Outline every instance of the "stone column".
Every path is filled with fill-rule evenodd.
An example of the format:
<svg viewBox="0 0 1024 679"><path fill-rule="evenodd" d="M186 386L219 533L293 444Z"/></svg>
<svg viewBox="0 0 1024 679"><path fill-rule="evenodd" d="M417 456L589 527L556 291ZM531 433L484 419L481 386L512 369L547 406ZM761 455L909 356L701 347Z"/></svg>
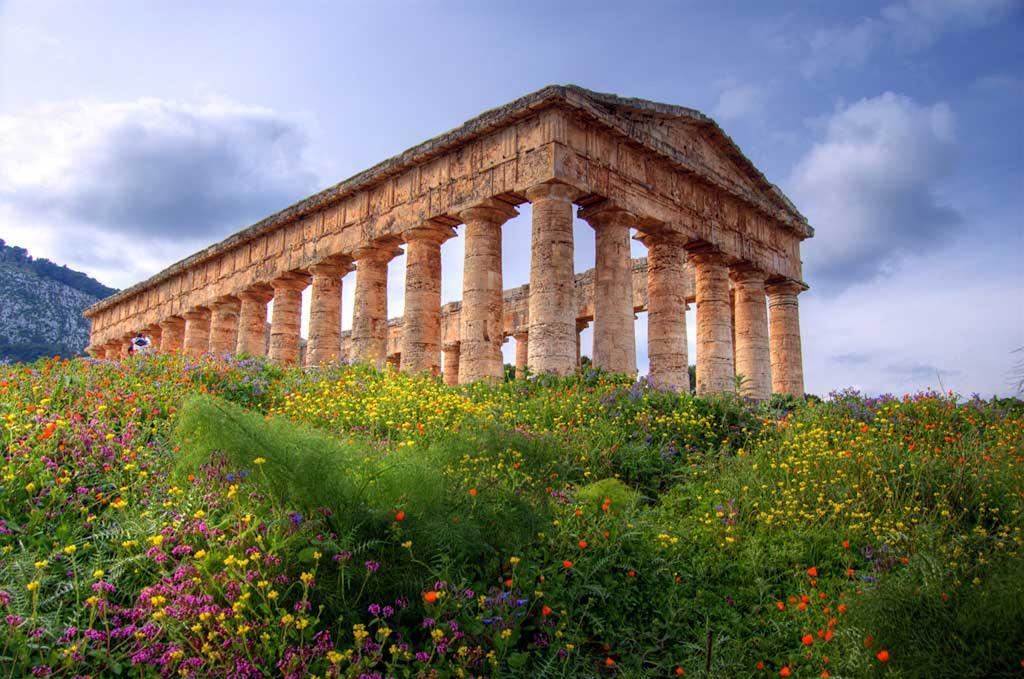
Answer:
<svg viewBox="0 0 1024 679"><path fill-rule="evenodd" d="M575 373L575 305L573 225L572 202L578 192L570 186L557 183L546 183L526 189L526 195L532 204L531 264L529 302L529 341L528 364L533 374L551 372L561 376Z"/></svg>
<svg viewBox="0 0 1024 679"><path fill-rule="evenodd" d="M356 277L355 304L351 336L352 360L371 362L379 368L383 368L386 360L387 350L387 273L388 263L396 253L392 248L378 246L362 248L355 253L356 265Z"/></svg>
<svg viewBox="0 0 1024 679"><path fill-rule="evenodd" d="M728 269L724 255L709 251L692 252L689 258L695 268L697 308L697 395L710 395L734 390L734 370L732 344L732 329L729 290Z"/></svg>
<svg viewBox="0 0 1024 679"><path fill-rule="evenodd" d="M259 285L251 289L241 292L238 296L240 300L239 329L236 353L254 356L266 356L266 343L265 339L267 318L267 304L273 297L272 289L264 285Z"/></svg>
<svg viewBox="0 0 1024 679"><path fill-rule="evenodd" d="M454 234L452 228L427 224L405 232L406 242L405 305L402 328L400 369L404 372L413 373L428 372L434 376L440 373L441 350L441 244Z"/></svg>
<svg viewBox="0 0 1024 679"><path fill-rule="evenodd" d="M239 315L241 301L236 297L225 297L215 301L212 305L212 312L210 330L210 352L218 356L234 354L238 343Z"/></svg>
<svg viewBox="0 0 1024 679"><path fill-rule="evenodd" d="M443 350L443 375L444 381L447 386L457 386L459 383L460 361L460 344L456 343L445 346Z"/></svg>
<svg viewBox="0 0 1024 679"><path fill-rule="evenodd" d="M516 210L506 203L492 199L464 211L459 215L465 224L463 291L460 316L460 357L459 378L461 385L482 379L495 384L504 377L501 347L503 339L503 312L502 239L501 227L509 219L517 215Z"/></svg>
<svg viewBox="0 0 1024 679"><path fill-rule="evenodd" d="M797 295L805 289L802 284L793 281L771 282L766 286L770 313L770 345L772 388L774 392L802 397L804 393L801 341Z"/></svg>
<svg viewBox="0 0 1024 679"><path fill-rule="evenodd" d="M120 354L123 358L127 358L131 355L130 350L131 345L131 341L133 336L129 335L122 338L120 346Z"/></svg>
<svg viewBox="0 0 1024 679"><path fill-rule="evenodd" d="M291 365L299 362L300 350L300 336L302 292L309 283L309 277L301 274L289 273L271 282L274 292L274 303L270 337L269 358L276 363L283 365Z"/></svg>
<svg viewBox="0 0 1024 679"><path fill-rule="evenodd" d="M593 361L594 366L612 373L636 375L636 358L631 259L629 230L636 220L632 214L605 201L598 205L580 210L580 216L595 229L595 247Z"/></svg>
<svg viewBox="0 0 1024 679"><path fill-rule="evenodd" d="M185 327L185 320L179 317L172 316L159 323L161 330L161 351L164 353L179 353L183 350Z"/></svg>
<svg viewBox="0 0 1024 679"><path fill-rule="evenodd" d="M690 388L686 318L687 303L684 295L685 285L685 251L681 243L670 237L648 237L643 240L648 248L648 274L647 278L649 379L657 387L687 393Z"/></svg>
<svg viewBox="0 0 1024 679"><path fill-rule="evenodd" d="M210 331L211 313L209 309L204 307L199 307L188 312L184 315L185 319L184 353L189 356L198 357L208 353L210 346Z"/></svg>
<svg viewBox="0 0 1024 679"><path fill-rule="evenodd" d="M734 267L730 272L734 285L734 327L736 371L743 379L741 392L743 396L758 400L768 399L771 394L771 376L767 309L765 297L765 273L749 267Z"/></svg>
<svg viewBox="0 0 1024 679"><path fill-rule="evenodd" d="M119 340L114 342L108 342L105 346L105 357L109 360L116 360L120 358L121 346Z"/></svg>
<svg viewBox="0 0 1024 679"><path fill-rule="evenodd" d="M162 331L159 325L154 324L146 327L143 331L146 336L149 337L151 343L150 352L155 353L161 351L162 339Z"/></svg>
<svg viewBox="0 0 1024 679"><path fill-rule="evenodd" d="M528 360L528 345L529 337L528 332L521 332L514 335L516 343L515 359L516 377L520 379L525 378Z"/></svg>
<svg viewBox="0 0 1024 679"><path fill-rule="evenodd" d="M306 364L312 366L337 363L343 359L341 335L342 301L342 278L350 269L350 263L346 260L327 260L314 265L310 269L312 277L309 335L306 351Z"/></svg>

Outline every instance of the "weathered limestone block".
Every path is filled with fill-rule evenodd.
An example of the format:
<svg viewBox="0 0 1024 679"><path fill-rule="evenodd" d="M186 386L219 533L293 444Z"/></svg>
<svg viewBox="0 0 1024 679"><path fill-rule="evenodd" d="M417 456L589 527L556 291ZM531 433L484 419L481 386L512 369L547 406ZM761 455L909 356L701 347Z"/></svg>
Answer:
<svg viewBox="0 0 1024 679"><path fill-rule="evenodd" d="M267 304L273 297L273 293L269 286L261 285L239 293L240 304L239 321L239 329L236 353L254 356L265 356L267 351L266 342Z"/></svg>
<svg viewBox="0 0 1024 679"><path fill-rule="evenodd" d="M445 345L443 351L443 375L444 383L448 386L458 386L459 382L460 362L460 344L456 343L455 344Z"/></svg>
<svg viewBox="0 0 1024 679"><path fill-rule="evenodd" d="M300 352L300 336L302 292L309 284L309 277L301 274L290 274L273 280L271 284L274 291L274 303L270 337L269 358L276 363L284 365L296 364L299 360Z"/></svg>
<svg viewBox="0 0 1024 679"><path fill-rule="evenodd" d="M208 353L210 346L210 327L211 313L209 309L203 307L191 310L184 315L185 319L184 354L197 357Z"/></svg>
<svg viewBox="0 0 1024 679"><path fill-rule="evenodd" d="M790 281L769 283L766 287L770 312L770 345L772 388L774 392L802 397L804 393L804 388L798 302L797 297L805 288L802 284Z"/></svg>
<svg viewBox="0 0 1024 679"><path fill-rule="evenodd" d="M210 352L218 356L222 356L235 353L238 341L239 317L241 303L239 299L234 297L225 297L213 302L210 330Z"/></svg>
<svg viewBox="0 0 1024 679"><path fill-rule="evenodd" d="M528 347L529 337L528 332L514 334L514 338L516 343L515 361L516 377L520 379L525 378L528 362Z"/></svg>
<svg viewBox="0 0 1024 679"><path fill-rule="evenodd" d="M351 337L352 356L354 360L370 362L380 368L384 367L387 354L387 270L389 261L398 253L391 246L376 246L359 249L355 252L356 266L356 279L355 304Z"/></svg>
<svg viewBox="0 0 1024 679"><path fill-rule="evenodd" d="M529 334L528 365L533 374L549 372L564 376L575 372L577 364L576 351L574 263L573 223L572 202L576 195L576 190L566 185L557 183L546 183L527 188L526 195L532 206L531 262L529 304Z"/></svg>
<svg viewBox="0 0 1024 679"><path fill-rule="evenodd" d="M312 283L310 312L309 335L306 351L306 365L314 366L336 363L343 359L341 335L343 277L352 267L348 260L329 259L310 267Z"/></svg>
<svg viewBox="0 0 1024 679"><path fill-rule="evenodd" d="M647 293L648 307L648 335L649 379L655 386L686 393L690 388L686 318L687 302L685 297L686 263L685 251L681 243L671 238L645 238L648 249Z"/></svg>
<svg viewBox="0 0 1024 679"><path fill-rule="evenodd" d="M635 216L606 201L580 211L580 217L588 222L595 230L594 312L593 365L611 373L636 374L636 361L632 261L630 253L630 229L636 222Z"/></svg>
<svg viewBox="0 0 1024 679"><path fill-rule="evenodd" d="M162 331L161 342L161 351L165 353L180 353L184 347L185 321L183 318L173 316L163 320L159 324Z"/></svg>
<svg viewBox="0 0 1024 679"><path fill-rule="evenodd" d="M465 225L465 242L463 280L463 296L460 314L460 348L459 379L462 384L480 380L496 383L502 379L503 368L501 345L504 337L503 286L501 253L502 247L502 225L518 213L509 205L498 200L488 200L459 214Z"/></svg>
<svg viewBox="0 0 1024 679"><path fill-rule="evenodd" d="M724 256L720 253L702 251L691 253L689 259L694 265L696 281L697 311L697 393L702 396L734 391L734 370L732 344L732 330L728 270Z"/></svg>
<svg viewBox="0 0 1024 679"><path fill-rule="evenodd" d="M771 394L771 375L768 320L765 293L765 272L750 268L733 268L730 274L734 283L735 315L734 333L735 339L736 374L743 377L741 392L743 396L758 400L769 399Z"/></svg>
<svg viewBox="0 0 1024 679"><path fill-rule="evenodd" d="M430 224L426 224L404 233L406 240L405 307L400 354L401 358L400 367L402 371L410 373L428 372L433 375L439 374L441 361L441 244L455 234L451 228Z"/></svg>

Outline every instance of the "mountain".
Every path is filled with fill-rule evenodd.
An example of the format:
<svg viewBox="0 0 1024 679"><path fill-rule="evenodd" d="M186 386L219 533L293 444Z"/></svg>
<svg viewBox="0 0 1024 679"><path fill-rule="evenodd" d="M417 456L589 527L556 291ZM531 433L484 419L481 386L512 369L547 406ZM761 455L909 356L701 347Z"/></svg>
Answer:
<svg viewBox="0 0 1024 679"><path fill-rule="evenodd" d="M47 260L33 258L24 248L9 246L0 238L0 360L31 361L44 356L81 356L88 342L89 322L81 315L84 309L95 302L116 292L85 274Z"/></svg>

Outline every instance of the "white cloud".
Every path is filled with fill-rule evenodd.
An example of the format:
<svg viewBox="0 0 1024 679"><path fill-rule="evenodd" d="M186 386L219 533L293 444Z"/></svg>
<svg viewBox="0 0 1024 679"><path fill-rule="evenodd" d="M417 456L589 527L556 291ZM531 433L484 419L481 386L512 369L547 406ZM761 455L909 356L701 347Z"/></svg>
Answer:
<svg viewBox="0 0 1024 679"><path fill-rule="evenodd" d="M999 21L1020 5L1017 0L903 0L884 6L877 16L864 18L852 24L823 28L813 32L808 39L810 51L802 66L803 75L810 77L838 68L857 68L863 66L876 51L886 48L917 50L929 47L946 35L955 32L983 28Z"/></svg>
<svg viewBox="0 0 1024 679"><path fill-rule="evenodd" d="M1010 394L1008 376L1017 356L1012 351L1024 345L1024 276L1011 251L1013 246L971 252L967 237L886 276L853 285L835 297L820 294L813 288L801 297L801 318L807 391L821 395L849 385L873 394L889 392L900 394L930 387L952 389L961 393Z"/></svg>
<svg viewBox="0 0 1024 679"><path fill-rule="evenodd" d="M85 102L44 105L20 114L0 116L0 229L10 241L28 247L32 253L103 275L109 284L125 286L313 191L318 181L306 153L307 143L300 120L273 110L211 98L198 103L151 99L106 103Z"/></svg>
<svg viewBox="0 0 1024 679"><path fill-rule="evenodd" d="M940 199L939 185L956 167L958 146L953 112L947 104L921 105L902 95L887 93L839 109L823 123L824 135L795 166L788 183L793 196L816 229L816 237L806 243L808 281L825 291L835 291L853 282L876 276L911 255L927 252L946 242L961 216Z"/></svg>
<svg viewBox="0 0 1024 679"><path fill-rule="evenodd" d="M713 117L722 121L728 121L751 117L759 113L762 109L767 93L761 85L754 83L728 83L719 93L712 112Z"/></svg>

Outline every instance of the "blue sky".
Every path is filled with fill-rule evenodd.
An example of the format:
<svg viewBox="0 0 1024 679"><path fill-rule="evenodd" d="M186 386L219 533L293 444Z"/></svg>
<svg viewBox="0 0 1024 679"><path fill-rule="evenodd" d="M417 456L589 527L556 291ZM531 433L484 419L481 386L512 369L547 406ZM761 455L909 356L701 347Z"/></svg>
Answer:
<svg viewBox="0 0 1024 679"><path fill-rule="evenodd" d="M966 392L1006 393L1015 350L1024 341L1024 1L891 0L880 3L643 2L623 3L480 2L238 3L0 2L0 238L124 287L294 201L507 101L551 83L576 83L586 88L694 107L714 117L758 166L792 198L818 232L803 249L809 291L801 298L807 387L817 394L852 385L873 393L939 387ZM528 205L505 228L505 278L508 288L528 281ZM444 298L458 299L461 285L461 240L444 245ZM577 271L593 266L593 236L587 225L577 224ZM390 269L390 313L401 313L404 261L397 259ZM639 364L646 370L645 321L638 320ZM351 315L352 278L347 278L345 316Z"/></svg>

